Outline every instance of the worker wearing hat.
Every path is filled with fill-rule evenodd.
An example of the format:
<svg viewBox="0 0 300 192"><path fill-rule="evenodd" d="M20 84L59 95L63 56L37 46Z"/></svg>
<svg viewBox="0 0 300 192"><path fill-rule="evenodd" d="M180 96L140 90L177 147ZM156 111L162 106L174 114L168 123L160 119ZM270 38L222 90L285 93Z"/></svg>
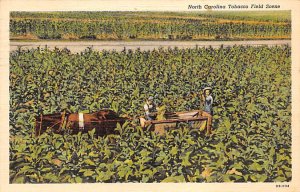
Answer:
<svg viewBox="0 0 300 192"><path fill-rule="evenodd" d="M207 126L207 134L211 134L212 124L212 120L213 112L212 108L213 102L213 98L211 94L212 90L212 88L210 87L205 87L201 95L202 100L204 103L204 109L201 116L208 117Z"/></svg>
<svg viewBox="0 0 300 192"><path fill-rule="evenodd" d="M157 114L156 111L157 113L156 104L154 103L154 99L151 95L146 101L145 105L144 103L145 116L146 120L153 120L155 119Z"/></svg>

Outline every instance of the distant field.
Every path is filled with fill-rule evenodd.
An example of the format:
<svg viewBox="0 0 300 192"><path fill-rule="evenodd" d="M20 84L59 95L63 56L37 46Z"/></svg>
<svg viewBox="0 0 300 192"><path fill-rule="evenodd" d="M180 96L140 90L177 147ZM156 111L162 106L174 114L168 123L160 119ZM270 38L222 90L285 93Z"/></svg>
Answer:
<svg viewBox="0 0 300 192"><path fill-rule="evenodd" d="M232 20L245 20L273 22L277 22L291 23L291 16L290 11L243 11L237 12L222 11L218 12L204 12L200 14L203 16L218 18L224 18Z"/></svg>
<svg viewBox="0 0 300 192"><path fill-rule="evenodd" d="M272 39L290 39L291 35L291 15L290 11L260 11L246 12L241 12L11 12L10 19L10 39L13 40L76 40L113 40L227 40Z"/></svg>

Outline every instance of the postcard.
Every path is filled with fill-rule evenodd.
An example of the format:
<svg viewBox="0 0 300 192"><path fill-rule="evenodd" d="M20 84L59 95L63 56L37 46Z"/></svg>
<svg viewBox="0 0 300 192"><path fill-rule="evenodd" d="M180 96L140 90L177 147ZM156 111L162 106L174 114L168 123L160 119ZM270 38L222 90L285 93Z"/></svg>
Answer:
<svg viewBox="0 0 300 192"><path fill-rule="evenodd" d="M85 190L102 191L299 191L299 129L299 80L299 24L299 1L284 2L280 1L162 1L50 1L1 1L1 122L1 190L6 191L80 191Z"/></svg>

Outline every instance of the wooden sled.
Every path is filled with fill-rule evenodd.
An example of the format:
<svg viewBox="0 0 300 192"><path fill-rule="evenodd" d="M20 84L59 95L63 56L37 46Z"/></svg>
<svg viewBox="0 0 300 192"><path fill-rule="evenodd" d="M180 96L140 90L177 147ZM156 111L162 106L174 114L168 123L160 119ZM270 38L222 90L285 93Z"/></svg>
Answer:
<svg viewBox="0 0 300 192"><path fill-rule="evenodd" d="M200 129L204 129L202 127L207 130L207 123L208 117L206 117L202 116L202 111L200 110L195 110L193 111L187 111L170 113L166 113L165 115L165 119L161 120L147 120L143 117L140 117L140 125L144 128L150 126L159 134L164 134L165 130L166 129L174 127L177 127L177 124L182 122L187 123L193 124L193 128L195 126Z"/></svg>

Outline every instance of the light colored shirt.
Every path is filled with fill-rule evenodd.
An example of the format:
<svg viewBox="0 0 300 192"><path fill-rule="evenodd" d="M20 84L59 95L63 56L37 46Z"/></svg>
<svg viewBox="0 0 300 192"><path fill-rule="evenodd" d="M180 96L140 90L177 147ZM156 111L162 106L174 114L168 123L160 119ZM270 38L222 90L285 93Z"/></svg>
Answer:
<svg viewBox="0 0 300 192"><path fill-rule="evenodd" d="M212 109L213 99L211 95L210 95L205 98L204 111L208 113L212 114Z"/></svg>
<svg viewBox="0 0 300 192"><path fill-rule="evenodd" d="M156 109L154 104L147 104L147 102L144 106L145 114L148 115L153 112L155 112L155 108Z"/></svg>

